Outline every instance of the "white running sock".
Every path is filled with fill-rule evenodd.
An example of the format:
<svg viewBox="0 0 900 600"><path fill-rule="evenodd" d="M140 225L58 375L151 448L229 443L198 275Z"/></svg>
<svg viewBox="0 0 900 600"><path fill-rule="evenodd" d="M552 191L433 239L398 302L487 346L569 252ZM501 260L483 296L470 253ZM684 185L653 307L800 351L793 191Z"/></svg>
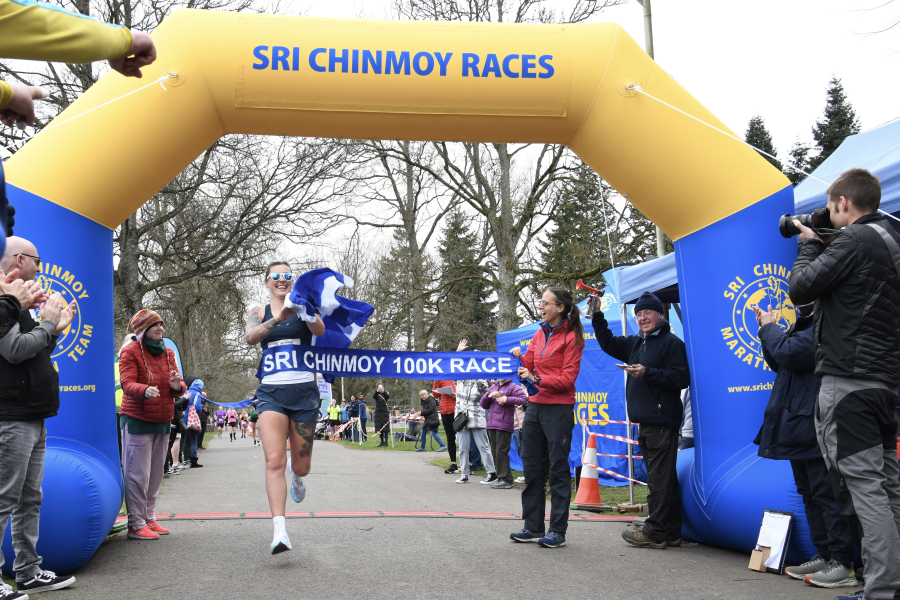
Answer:
<svg viewBox="0 0 900 600"><path fill-rule="evenodd" d="M278 516L273 517L274 531L272 543L270 547L274 554L283 552L285 548L289 551L292 547L286 531L285 520L285 516Z"/></svg>
<svg viewBox="0 0 900 600"><path fill-rule="evenodd" d="M275 537L279 537L281 533L282 534L286 534L285 516L274 516L273 519Z"/></svg>

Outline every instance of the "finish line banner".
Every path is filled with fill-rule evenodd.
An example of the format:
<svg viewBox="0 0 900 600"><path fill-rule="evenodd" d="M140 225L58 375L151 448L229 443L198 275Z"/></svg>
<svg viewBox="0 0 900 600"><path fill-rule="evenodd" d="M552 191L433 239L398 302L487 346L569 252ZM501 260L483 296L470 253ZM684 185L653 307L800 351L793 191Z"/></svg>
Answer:
<svg viewBox="0 0 900 600"><path fill-rule="evenodd" d="M258 378L284 371L308 371L344 377L374 377L420 379L480 379L503 378L515 379L521 361L508 353L486 352L413 352L328 348L288 344L278 345L276 341L264 351L257 374Z"/></svg>

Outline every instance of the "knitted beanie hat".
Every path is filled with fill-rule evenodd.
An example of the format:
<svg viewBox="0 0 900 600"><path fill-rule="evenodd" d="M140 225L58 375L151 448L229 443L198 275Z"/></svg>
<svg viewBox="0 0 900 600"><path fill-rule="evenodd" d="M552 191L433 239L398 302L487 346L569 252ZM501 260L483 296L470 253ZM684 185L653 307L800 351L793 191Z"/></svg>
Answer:
<svg viewBox="0 0 900 600"><path fill-rule="evenodd" d="M636 314L645 309L653 310L662 314L665 310L662 303L656 295L646 290L640 297L634 308L634 313Z"/></svg>
<svg viewBox="0 0 900 600"><path fill-rule="evenodd" d="M144 332L156 323L163 323L163 320L158 313L149 309L142 309L135 314L130 321L129 325L136 335L139 341L143 340Z"/></svg>

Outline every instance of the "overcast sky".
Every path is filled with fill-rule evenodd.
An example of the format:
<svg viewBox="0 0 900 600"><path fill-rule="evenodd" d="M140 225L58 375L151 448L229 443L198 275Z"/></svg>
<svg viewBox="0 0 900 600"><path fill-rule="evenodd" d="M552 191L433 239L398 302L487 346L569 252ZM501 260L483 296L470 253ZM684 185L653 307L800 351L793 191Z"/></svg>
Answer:
<svg viewBox="0 0 900 600"><path fill-rule="evenodd" d="M811 127L824 111L826 85L832 76L840 77L865 131L900 116L900 29L875 35L866 34L883 29L893 18L900 17L900 1L879 9L887 0L760 0L750 1L696 0L652 0L655 56L658 63L727 125L742 137L751 116L762 115L782 158L797 138L812 144ZM388 18L391 0L338 0L318 1L298 0L293 4L310 16ZM617 22L643 46L644 40L642 8L637 0L608 10L592 20ZM547 5L570 8L574 0L548 0Z"/></svg>

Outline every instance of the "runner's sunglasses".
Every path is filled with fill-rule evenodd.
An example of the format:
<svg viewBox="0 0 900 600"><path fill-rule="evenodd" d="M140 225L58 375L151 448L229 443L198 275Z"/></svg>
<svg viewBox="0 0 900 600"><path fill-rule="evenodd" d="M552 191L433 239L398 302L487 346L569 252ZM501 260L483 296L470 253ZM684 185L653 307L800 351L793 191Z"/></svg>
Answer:
<svg viewBox="0 0 900 600"><path fill-rule="evenodd" d="M278 281L283 278L286 281L291 281L294 277L294 273L271 273L267 276L274 281Z"/></svg>

